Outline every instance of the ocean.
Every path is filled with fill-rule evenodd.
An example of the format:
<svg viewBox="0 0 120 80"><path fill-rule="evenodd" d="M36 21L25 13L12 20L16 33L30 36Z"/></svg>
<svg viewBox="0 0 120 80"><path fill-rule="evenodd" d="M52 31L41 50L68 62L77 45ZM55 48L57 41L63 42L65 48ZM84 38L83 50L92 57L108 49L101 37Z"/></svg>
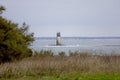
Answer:
<svg viewBox="0 0 120 80"><path fill-rule="evenodd" d="M86 52L91 52L93 54L114 54L112 53L116 54L120 54L120 37L62 37L61 40L62 38L61 43L62 45L61 46L57 46L56 43L56 38L54 37L46 37L40 38L42 37L39 37L35 38L35 40L31 45L32 50L35 51L47 50L51 50L51 51L55 53L53 54L57 54L62 51L66 53L67 54L70 52L68 51L75 52L73 51Z"/></svg>

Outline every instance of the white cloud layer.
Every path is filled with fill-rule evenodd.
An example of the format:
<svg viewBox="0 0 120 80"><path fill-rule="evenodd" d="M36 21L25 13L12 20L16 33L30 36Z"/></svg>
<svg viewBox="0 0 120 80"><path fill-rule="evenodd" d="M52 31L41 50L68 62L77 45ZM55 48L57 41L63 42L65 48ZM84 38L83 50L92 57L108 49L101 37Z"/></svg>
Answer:
<svg viewBox="0 0 120 80"><path fill-rule="evenodd" d="M5 11L3 15L8 19L12 20L15 22L21 23L25 21L26 23L30 25L30 31L34 32L35 34L35 36L43 37L50 36L55 36L56 34L56 32L61 32L62 36L120 36L120 4L120 0L1 0L0 3L0 4L5 6L7 10Z"/></svg>

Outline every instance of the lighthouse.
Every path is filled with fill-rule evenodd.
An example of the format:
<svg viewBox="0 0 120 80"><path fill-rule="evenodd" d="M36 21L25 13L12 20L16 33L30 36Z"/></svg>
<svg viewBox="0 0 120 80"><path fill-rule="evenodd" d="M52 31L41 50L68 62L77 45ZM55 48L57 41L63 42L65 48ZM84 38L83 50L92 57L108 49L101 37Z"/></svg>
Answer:
<svg viewBox="0 0 120 80"><path fill-rule="evenodd" d="M59 31L57 34L56 41L56 45L61 45L61 36Z"/></svg>

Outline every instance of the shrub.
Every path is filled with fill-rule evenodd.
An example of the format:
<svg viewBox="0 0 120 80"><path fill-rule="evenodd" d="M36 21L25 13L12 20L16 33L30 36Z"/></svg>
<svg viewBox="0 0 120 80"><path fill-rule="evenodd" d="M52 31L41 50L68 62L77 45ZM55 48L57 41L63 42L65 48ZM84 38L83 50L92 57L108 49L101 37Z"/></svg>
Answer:
<svg viewBox="0 0 120 80"><path fill-rule="evenodd" d="M42 50L39 52L35 51L34 54L34 56L44 57L49 56L54 56L53 52L50 50Z"/></svg>
<svg viewBox="0 0 120 80"><path fill-rule="evenodd" d="M30 44L33 40L34 42L33 33L28 33L28 24L27 26L24 22L21 28L20 26L19 28L18 24L14 23L13 22L6 19L1 16L0 17L0 63L3 62L17 60L21 59L25 57L31 56L32 55L32 51L29 47ZM3 8L0 8L0 12L1 12L6 8L1 7Z"/></svg>
<svg viewBox="0 0 120 80"><path fill-rule="evenodd" d="M60 51L58 55L63 57L66 56L65 52L61 51L61 53Z"/></svg>

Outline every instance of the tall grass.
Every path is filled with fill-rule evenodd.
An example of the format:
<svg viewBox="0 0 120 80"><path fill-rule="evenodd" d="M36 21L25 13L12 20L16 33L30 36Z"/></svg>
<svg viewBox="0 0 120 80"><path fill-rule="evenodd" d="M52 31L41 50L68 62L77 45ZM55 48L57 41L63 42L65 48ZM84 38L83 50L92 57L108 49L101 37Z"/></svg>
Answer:
<svg viewBox="0 0 120 80"><path fill-rule="evenodd" d="M36 55L33 56L22 60L20 61L15 62L7 63L0 64L0 77L3 78L17 77L26 76L58 76L70 73L86 73L84 74L93 73L119 73L120 71L120 56L118 55L112 55L114 54L108 55L92 55L92 53L84 52L72 52L67 56L62 52L58 55L52 55L54 54L50 51L42 51L40 52L36 52Z"/></svg>

